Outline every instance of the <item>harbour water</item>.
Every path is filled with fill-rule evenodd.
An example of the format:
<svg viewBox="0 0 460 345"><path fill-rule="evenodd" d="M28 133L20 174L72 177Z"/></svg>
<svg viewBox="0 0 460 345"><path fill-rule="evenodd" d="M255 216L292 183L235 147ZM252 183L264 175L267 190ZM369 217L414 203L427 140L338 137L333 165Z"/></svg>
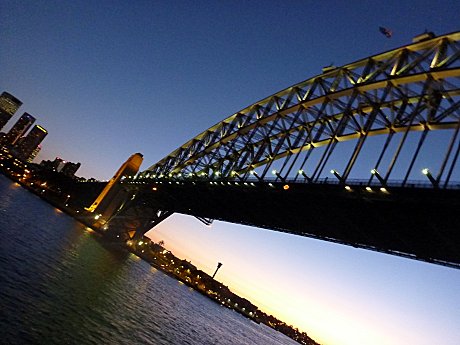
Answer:
<svg viewBox="0 0 460 345"><path fill-rule="evenodd" d="M122 252L106 246L99 237L74 220L6 178L0 174L0 344L178 344L252 344L258 345L285 344L297 344L296 342L264 325L254 323L235 312L219 305L152 267L132 254Z"/></svg>

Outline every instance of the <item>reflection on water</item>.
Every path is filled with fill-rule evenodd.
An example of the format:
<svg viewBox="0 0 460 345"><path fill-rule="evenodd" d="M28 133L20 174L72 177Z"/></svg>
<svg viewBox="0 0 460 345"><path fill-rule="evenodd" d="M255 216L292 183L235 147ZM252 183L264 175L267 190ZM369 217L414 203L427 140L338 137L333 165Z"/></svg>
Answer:
<svg viewBox="0 0 460 345"><path fill-rule="evenodd" d="M97 234L87 231L83 226L0 175L0 288L0 337L2 344L258 344L297 344L290 339L262 325L258 325L236 313L220 306L148 265L131 254L108 247L99 239Z"/></svg>

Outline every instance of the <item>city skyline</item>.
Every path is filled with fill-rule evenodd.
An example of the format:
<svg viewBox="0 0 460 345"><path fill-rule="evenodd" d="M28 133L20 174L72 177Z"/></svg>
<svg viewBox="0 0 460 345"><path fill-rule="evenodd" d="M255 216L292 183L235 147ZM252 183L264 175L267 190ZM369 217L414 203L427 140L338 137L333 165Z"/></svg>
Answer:
<svg viewBox="0 0 460 345"><path fill-rule="evenodd" d="M26 112L14 123L14 124L11 128L6 134L5 132L5 138L8 144L13 145L15 145L18 140L26 133L35 121L36 119L31 115Z"/></svg>
<svg viewBox="0 0 460 345"><path fill-rule="evenodd" d="M22 102L18 99L12 95L7 92L3 92L0 96L0 130L4 129L3 128L8 122L22 104Z"/></svg>
<svg viewBox="0 0 460 345"><path fill-rule="evenodd" d="M0 51L0 88L16 96L24 103L20 110L39 115L51 134L37 160L52 159L57 156L82 163L79 175L109 180L120 165L134 152L144 153L143 170L210 126L250 104L288 86L321 73L322 67L332 64L338 66L409 43L413 37L427 29L439 35L458 30L460 4L452 1L439 2L435 8L428 0L417 6L395 2L372 2L353 7L340 2L281 4L277 3L242 5L200 3L196 7L180 2L155 5L142 2L135 7L119 2L113 5L76 3L64 5L49 0L35 4L1 4L7 19L0 27L3 33L0 43L7 48ZM448 344L454 344L460 335L455 326L460 320L460 298L454 287L460 284L459 274L455 270L280 233L217 222L209 229L190 217L174 216L158 226L150 235L155 240L163 240L178 256L188 258L212 275L218 261L224 263L217 278L261 308L300 328L323 344L371 343L376 344L414 343L427 344L441 338ZM389 39L378 31L381 25L394 31ZM26 53L30 50L35 52L33 61Z"/></svg>
<svg viewBox="0 0 460 345"><path fill-rule="evenodd" d="M2 115L2 123L6 129L10 123L12 123L11 127L5 132L0 132L0 143L2 150L10 151L16 157L28 162L33 162L33 160L41 150L41 143L49 132L40 125L31 126L35 123L36 118L25 111L16 122L13 117L22 103L12 95L7 92L3 92L1 96L0 105L0 115ZM11 108L8 99L13 99L17 102Z"/></svg>

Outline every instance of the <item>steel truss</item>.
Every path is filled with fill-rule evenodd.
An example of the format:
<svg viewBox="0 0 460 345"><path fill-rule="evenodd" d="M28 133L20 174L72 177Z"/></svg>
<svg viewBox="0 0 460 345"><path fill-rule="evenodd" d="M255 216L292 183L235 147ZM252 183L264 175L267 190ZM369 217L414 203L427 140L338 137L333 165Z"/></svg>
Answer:
<svg viewBox="0 0 460 345"><path fill-rule="evenodd" d="M368 136L387 135L386 141L375 163L375 169L378 169L395 133L402 133L402 137L387 169L376 176L384 186L389 178L410 131L423 131L402 185L406 183L411 170L428 132L435 130L450 129L453 134L437 175L432 178L436 187L447 187L459 155L460 101L460 31L402 47L339 67L292 86L245 108L208 129L183 145L142 173L140 177L149 178L173 177L179 179L189 176L202 176L208 179L236 179L244 181L254 176L261 181L266 180L274 162L281 167L274 172L277 180L302 179L309 182L317 181L338 143L351 140L357 141L339 178L344 184L348 178ZM322 155L309 176L303 172L312 151L319 147L323 147Z"/></svg>
<svg viewBox="0 0 460 345"><path fill-rule="evenodd" d="M106 226L103 229L105 232L106 237L111 237L118 241L136 240L142 238L144 234L157 225L172 214L172 211L166 210L160 206L153 200L149 198L136 197L135 193L131 199L122 205L107 222Z"/></svg>

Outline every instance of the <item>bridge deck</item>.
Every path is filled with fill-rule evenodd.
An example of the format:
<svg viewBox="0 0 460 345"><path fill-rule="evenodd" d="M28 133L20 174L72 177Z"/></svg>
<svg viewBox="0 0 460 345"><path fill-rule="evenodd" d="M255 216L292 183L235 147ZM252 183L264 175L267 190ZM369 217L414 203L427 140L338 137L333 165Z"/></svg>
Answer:
<svg viewBox="0 0 460 345"><path fill-rule="evenodd" d="M160 209L185 214L280 231L344 244L460 268L460 190L454 190L419 188L391 188L383 191L374 187L371 192L363 186L350 186L348 190L342 185L294 183L285 184L281 183L233 182L173 182L165 180L140 184L126 184L127 188L137 190L136 200L138 204L148 203Z"/></svg>

